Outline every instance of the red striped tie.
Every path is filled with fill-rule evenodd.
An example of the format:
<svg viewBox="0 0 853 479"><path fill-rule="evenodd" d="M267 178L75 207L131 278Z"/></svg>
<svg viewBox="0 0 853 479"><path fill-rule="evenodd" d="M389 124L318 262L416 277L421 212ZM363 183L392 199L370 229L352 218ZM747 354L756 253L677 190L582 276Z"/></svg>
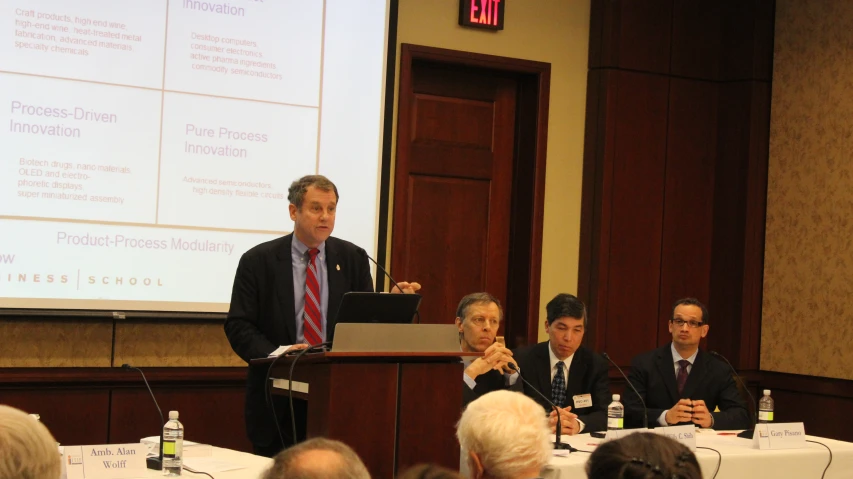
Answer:
<svg viewBox="0 0 853 479"><path fill-rule="evenodd" d="M313 345L320 344L323 340L321 321L320 294L320 287L317 273L316 260L319 250L315 248L307 250L310 257L308 265L306 269L306 282L304 308L304 321L303 334L304 338L308 344Z"/></svg>

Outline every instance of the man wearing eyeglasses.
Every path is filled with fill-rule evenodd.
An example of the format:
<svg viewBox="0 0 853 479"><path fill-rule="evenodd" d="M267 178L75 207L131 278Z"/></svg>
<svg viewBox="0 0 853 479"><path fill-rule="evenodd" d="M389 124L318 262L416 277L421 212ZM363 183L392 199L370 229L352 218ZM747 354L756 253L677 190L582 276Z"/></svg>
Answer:
<svg viewBox="0 0 853 479"><path fill-rule="evenodd" d="M608 362L582 345L583 338L587 322L586 306L574 295L562 293L555 296L546 306L546 319L543 326L550 339L531 347L516 351L521 374L536 390L551 397L551 401L560 408L561 433L569 435L605 430L607 420L606 412L612 396L609 389ZM548 412L551 431L556 432L557 412L529 386L524 385L524 392L541 405Z"/></svg>
<svg viewBox="0 0 853 479"><path fill-rule="evenodd" d="M701 427L722 430L745 429L750 427L749 414L728 367L699 348L700 340L707 336L709 329L707 308L695 298L683 298L674 303L671 318L668 322L669 331L672 335L672 343L638 356L632 361L629 379L644 399L648 410L648 423L649 427L694 424ZM638 427L642 425L643 406L635 394L626 388L625 400L626 422L629 426Z"/></svg>
<svg viewBox="0 0 853 479"><path fill-rule="evenodd" d="M459 303L455 321L459 332L460 344L462 352L480 352L485 354L481 357L463 359L465 367L463 377L466 386L463 387L463 407L488 392L515 387L519 374L508 368L507 363L513 362L512 353L505 345L495 341L502 317L502 309L498 299L486 292L467 294Z"/></svg>

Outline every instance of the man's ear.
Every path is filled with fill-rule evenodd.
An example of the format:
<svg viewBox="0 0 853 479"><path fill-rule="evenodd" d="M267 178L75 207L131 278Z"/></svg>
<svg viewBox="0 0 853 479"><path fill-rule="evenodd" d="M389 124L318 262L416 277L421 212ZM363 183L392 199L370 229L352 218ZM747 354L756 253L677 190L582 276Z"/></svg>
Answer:
<svg viewBox="0 0 853 479"><path fill-rule="evenodd" d="M468 454L468 460L469 472L471 479L481 479L484 475L484 469L482 464L479 458L475 452L469 451Z"/></svg>

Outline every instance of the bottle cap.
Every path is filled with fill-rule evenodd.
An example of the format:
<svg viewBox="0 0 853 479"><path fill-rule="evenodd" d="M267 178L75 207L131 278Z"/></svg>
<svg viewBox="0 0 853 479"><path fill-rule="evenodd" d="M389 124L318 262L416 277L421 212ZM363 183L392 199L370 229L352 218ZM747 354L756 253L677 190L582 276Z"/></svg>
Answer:
<svg viewBox="0 0 853 479"><path fill-rule="evenodd" d="M612 396L612 400L615 401L619 401L621 396L618 394L613 394Z"/></svg>
<svg viewBox="0 0 853 479"><path fill-rule="evenodd" d="M169 418L170 420L175 419L175 420L178 419L179 415L179 412L174 410L170 411L169 412Z"/></svg>
<svg viewBox="0 0 853 479"><path fill-rule="evenodd" d="M764 391L763 389L763 393L766 397L767 396L771 395L771 390L767 389L765 389Z"/></svg>

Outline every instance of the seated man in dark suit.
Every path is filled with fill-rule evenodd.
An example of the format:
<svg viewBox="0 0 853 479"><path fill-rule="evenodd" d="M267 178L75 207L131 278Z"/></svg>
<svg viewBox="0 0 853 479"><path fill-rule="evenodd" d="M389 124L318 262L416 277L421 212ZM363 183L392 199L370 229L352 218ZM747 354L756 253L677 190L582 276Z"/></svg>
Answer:
<svg viewBox="0 0 853 479"><path fill-rule="evenodd" d="M695 424L701 427L722 430L750 428L749 413L727 365L699 349L700 340L708 334L709 329L707 308L695 298L685 298L675 302L668 328L673 338L672 343L638 356L632 361L629 379L644 399L648 410L647 420L650 427L672 425ZM625 401L627 424L636 427L642 426L643 407L636 394L626 388ZM714 412L719 406L720 412Z"/></svg>
<svg viewBox="0 0 853 479"><path fill-rule="evenodd" d="M466 295L459 303L455 321L459 331L460 347L463 352L483 352L484 356L473 359L464 359L465 366L463 379L466 384L463 388L463 408L472 401L489 392L514 387L519 374L507 368L507 363L512 362L512 352L506 348L504 344L495 341L503 313L499 300L490 294L483 292Z"/></svg>
<svg viewBox="0 0 853 479"><path fill-rule="evenodd" d="M545 329L549 336L549 340L515 352L521 373L527 381L544 394L550 394L552 400L560 409L562 433L571 435L586 432L606 430L607 408L611 400L611 394L609 389L608 364L606 360L581 345L587 321L586 307L578 298L569 294L559 294L546 305ZM539 403L549 412L552 432L556 430L556 412L534 391L524 384L524 393Z"/></svg>

